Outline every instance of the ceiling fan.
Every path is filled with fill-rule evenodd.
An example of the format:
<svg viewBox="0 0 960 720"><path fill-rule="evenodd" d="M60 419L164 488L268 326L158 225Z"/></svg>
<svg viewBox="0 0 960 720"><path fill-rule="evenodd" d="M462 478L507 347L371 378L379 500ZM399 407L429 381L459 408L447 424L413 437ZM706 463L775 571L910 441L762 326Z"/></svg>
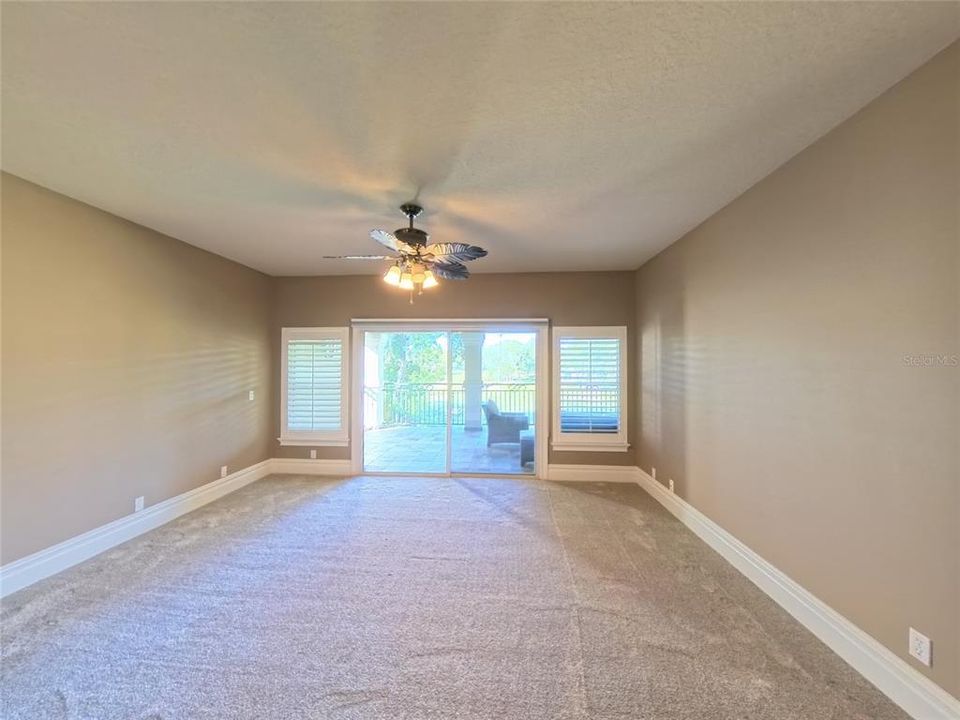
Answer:
<svg viewBox="0 0 960 720"><path fill-rule="evenodd" d="M365 255L323 256L326 259L371 260L390 260L394 262L383 276L384 281L403 290L411 291L411 304L413 290L422 291L439 285L438 279L459 280L469 278L469 271L463 263L487 256L487 251L482 248L464 243L439 243L429 244L429 234L413 226L414 219L424 210L419 204L405 203L399 208L408 218L410 226L398 229L393 233L378 228L370 232L371 238L394 253L383 255Z"/></svg>

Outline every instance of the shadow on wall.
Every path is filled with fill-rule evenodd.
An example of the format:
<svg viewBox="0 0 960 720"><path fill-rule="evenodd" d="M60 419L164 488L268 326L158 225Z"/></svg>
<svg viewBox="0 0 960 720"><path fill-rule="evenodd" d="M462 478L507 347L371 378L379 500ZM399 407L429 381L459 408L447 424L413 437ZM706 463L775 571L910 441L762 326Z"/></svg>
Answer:
<svg viewBox="0 0 960 720"><path fill-rule="evenodd" d="M685 319L684 290L683 285L671 285L668 291L649 293L645 298L641 293L642 278L638 272L637 283L638 303L637 314L638 334L640 426L637 463L645 472L656 475L657 480L667 487L672 478L676 493L683 493L686 485L686 469L687 344L684 337ZM656 305L646 305L647 299L656 296Z"/></svg>
<svg viewBox="0 0 960 720"><path fill-rule="evenodd" d="M17 410L17 422L4 436L4 477L30 480L4 486L3 543L6 563L126 515L135 496L144 495L148 506L216 479L223 464L232 472L264 459L269 451L268 378L263 368L269 365L269 348L255 336L245 337L239 330L220 335L169 328L156 321L149 328L124 334L122 342L110 346L94 334L69 337L75 352L70 356L43 351L44 345L31 334L19 341L19 346L31 348L14 367L17 380L3 400ZM52 515L47 498L52 494L61 499ZM58 343L63 334L50 333Z"/></svg>

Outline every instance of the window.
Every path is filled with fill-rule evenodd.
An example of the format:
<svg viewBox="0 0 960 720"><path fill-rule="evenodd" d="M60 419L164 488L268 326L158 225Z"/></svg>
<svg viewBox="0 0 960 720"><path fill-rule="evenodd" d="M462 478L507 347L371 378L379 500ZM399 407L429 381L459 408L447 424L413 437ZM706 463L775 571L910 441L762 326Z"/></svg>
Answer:
<svg viewBox="0 0 960 720"><path fill-rule="evenodd" d="M628 447L626 423L626 327L555 327L553 331L553 447L558 450L611 451L626 451Z"/></svg>
<svg viewBox="0 0 960 720"><path fill-rule="evenodd" d="M281 445L346 446L349 442L347 415L349 402L348 361L348 328L283 328L282 335Z"/></svg>

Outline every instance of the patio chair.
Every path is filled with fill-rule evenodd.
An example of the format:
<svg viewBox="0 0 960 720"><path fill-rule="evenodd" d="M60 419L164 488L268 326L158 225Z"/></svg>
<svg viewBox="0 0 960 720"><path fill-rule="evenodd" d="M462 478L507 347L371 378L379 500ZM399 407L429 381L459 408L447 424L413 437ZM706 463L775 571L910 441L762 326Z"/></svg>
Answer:
<svg viewBox="0 0 960 720"><path fill-rule="evenodd" d="M490 400L483 403L482 407L487 423L487 446L498 443L520 443L520 433L529 428L529 419L525 413L501 413L494 401Z"/></svg>

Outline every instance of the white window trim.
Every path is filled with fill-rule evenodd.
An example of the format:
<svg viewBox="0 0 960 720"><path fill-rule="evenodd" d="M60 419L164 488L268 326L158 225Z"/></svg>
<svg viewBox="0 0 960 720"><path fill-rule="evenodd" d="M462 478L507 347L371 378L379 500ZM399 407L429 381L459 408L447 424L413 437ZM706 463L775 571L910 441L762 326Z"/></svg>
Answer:
<svg viewBox="0 0 960 720"><path fill-rule="evenodd" d="M551 448L558 451L625 452L629 449L627 421L628 413L627 374L627 331L626 326L564 327L556 327L552 328L552 421ZM615 434L571 433L561 433L560 426L560 340L565 337L582 338L615 338L619 340L619 380L620 406L619 431Z"/></svg>
<svg viewBox="0 0 960 720"><path fill-rule="evenodd" d="M281 410L279 443L283 446L323 447L344 447L349 445L350 361L349 327L314 327L312 328L282 328L281 335ZM332 431L310 432L294 432L289 430L287 426L288 378L288 345L290 341L329 339L339 339L341 343L341 406L340 428Z"/></svg>

